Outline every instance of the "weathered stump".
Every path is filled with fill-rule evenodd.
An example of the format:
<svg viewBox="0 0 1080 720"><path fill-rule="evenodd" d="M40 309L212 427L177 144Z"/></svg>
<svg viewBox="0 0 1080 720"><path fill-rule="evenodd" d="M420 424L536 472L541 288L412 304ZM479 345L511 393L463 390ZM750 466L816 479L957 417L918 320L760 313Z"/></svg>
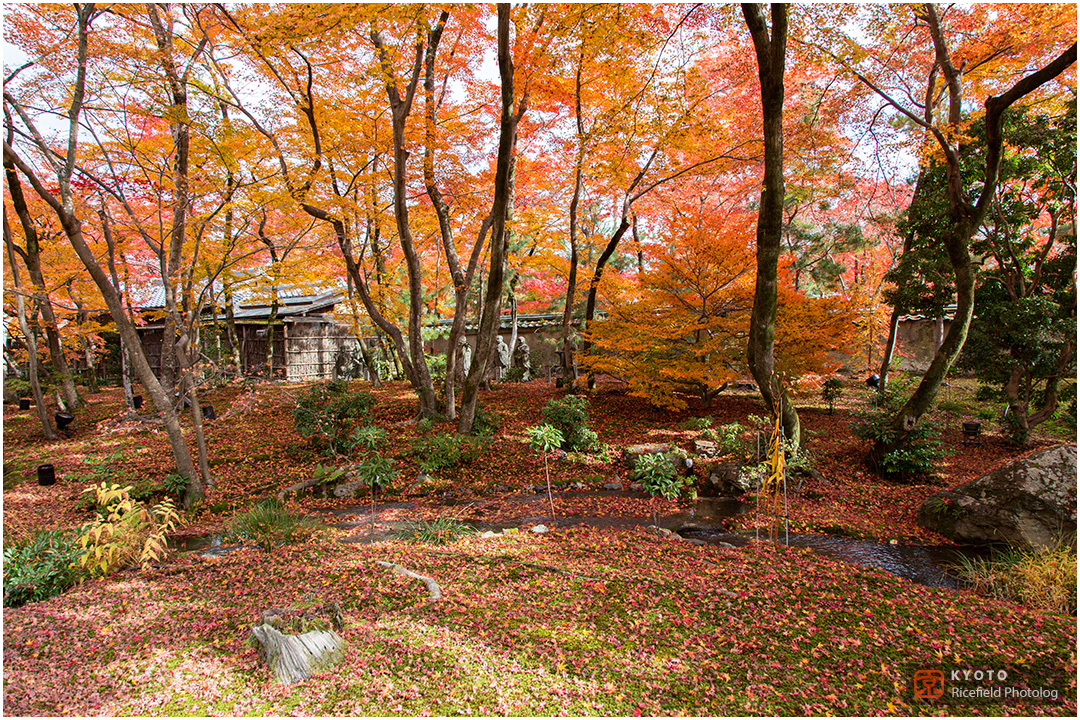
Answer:
<svg viewBox="0 0 1080 720"><path fill-rule="evenodd" d="M344 626L340 605L331 603L315 611L268 610L263 613L262 623L252 627L252 635L259 644L259 657L270 666L279 682L291 685L315 673L330 669L344 658L344 640L338 633Z"/></svg>

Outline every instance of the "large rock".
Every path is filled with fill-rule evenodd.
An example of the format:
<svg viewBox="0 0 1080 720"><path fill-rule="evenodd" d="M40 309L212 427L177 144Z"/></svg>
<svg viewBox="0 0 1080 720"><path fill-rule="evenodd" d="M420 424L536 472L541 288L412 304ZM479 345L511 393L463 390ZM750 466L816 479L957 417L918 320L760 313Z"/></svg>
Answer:
<svg viewBox="0 0 1080 720"><path fill-rule="evenodd" d="M711 466L702 484L702 493L707 496L724 497L736 497L755 490L757 484L744 474L742 464L733 462L721 462Z"/></svg>
<svg viewBox="0 0 1080 720"><path fill-rule="evenodd" d="M1077 517L1076 446L1060 446L1034 453L1023 459L953 489L936 493L924 502L918 513L918 523L922 526L959 542L975 544L1004 543L1018 546L1051 547L1063 540L1075 540Z"/></svg>

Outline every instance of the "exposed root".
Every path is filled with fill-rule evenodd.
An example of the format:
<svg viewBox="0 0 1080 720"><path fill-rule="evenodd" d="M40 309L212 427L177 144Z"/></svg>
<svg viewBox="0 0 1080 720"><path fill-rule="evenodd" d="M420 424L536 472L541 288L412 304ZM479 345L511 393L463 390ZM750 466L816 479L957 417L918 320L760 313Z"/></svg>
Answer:
<svg viewBox="0 0 1080 720"><path fill-rule="evenodd" d="M376 561L382 566L393 569L397 573L424 582L428 589L431 600L439 600L441 597L441 589L435 580L431 578L411 571L397 564L385 561Z"/></svg>

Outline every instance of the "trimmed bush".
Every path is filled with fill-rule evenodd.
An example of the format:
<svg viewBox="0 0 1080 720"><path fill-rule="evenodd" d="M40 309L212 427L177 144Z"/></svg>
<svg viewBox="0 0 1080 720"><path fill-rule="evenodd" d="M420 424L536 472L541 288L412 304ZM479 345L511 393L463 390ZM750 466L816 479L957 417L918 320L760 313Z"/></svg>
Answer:
<svg viewBox="0 0 1080 720"><path fill-rule="evenodd" d="M940 433L926 421L917 423L908 436L903 447L885 454L877 471L884 477L889 479L902 480L933 475L941 458L947 454L940 441ZM888 443L895 437L891 424L895 411L895 402L886 401L884 408L871 408L860 414L851 428L855 435L869 444Z"/></svg>
<svg viewBox="0 0 1080 720"><path fill-rule="evenodd" d="M543 410L542 415L547 423L557 429L563 439L562 449L570 451L587 451L593 449L597 443L597 435L587 427L588 418L587 401L584 397L569 395L563 398L549 401Z"/></svg>
<svg viewBox="0 0 1080 720"><path fill-rule="evenodd" d="M307 438L312 447L326 454L345 454L353 447L348 433L357 420L369 425L376 399L370 392L350 392L346 381L336 380L325 383L316 384L298 398L293 414L296 431L303 437Z"/></svg>
<svg viewBox="0 0 1080 720"><path fill-rule="evenodd" d="M475 437L451 433L441 433L436 435L420 438L413 442L406 454L417 458L421 468L428 473L469 463L478 457L485 443Z"/></svg>

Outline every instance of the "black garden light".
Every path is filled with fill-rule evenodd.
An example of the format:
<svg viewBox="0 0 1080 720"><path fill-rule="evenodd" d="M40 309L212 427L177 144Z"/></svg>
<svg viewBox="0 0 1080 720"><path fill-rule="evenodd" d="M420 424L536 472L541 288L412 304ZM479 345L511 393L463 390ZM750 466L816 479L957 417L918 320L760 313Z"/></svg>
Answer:
<svg viewBox="0 0 1080 720"><path fill-rule="evenodd" d="M31 402L29 398L19 398L19 410L29 410L31 406Z"/></svg>
<svg viewBox="0 0 1080 720"><path fill-rule="evenodd" d="M868 386L872 388L878 388L880 384L880 379L879 375L875 373L869 376L865 381Z"/></svg>
<svg viewBox="0 0 1080 720"><path fill-rule="evenodd" d="M66 437L70 437L73 431L68 427L74 422L75 418L73 414L64 412L57 412L54 417L58 430L64 433Z"/></svg>
<svg viewBox="0 0 1080 720"><path fill-rule="evenodd" d="M53 464L42 464L37 467L38 484L41 486L47 486L55 484L55 470Z"/></svg>
<svg viewBox="0 0 1080 720"><path fill-rule="evenodd" d="M216 414L214 409L212 405L201 406L202 415L204 420L216 420Z"/></svg>
<svg viewBox="0 0 1080 720"><path fill-rule="evenodd" d="M978 439L981 433L981 423L974 421L964 421L962 424L962 431L964 438L962 442L963 446L973 445L978 446L982 446L982 441Z"/></svg>
<svg viewBox="0 0 1080 720"><path fill-rule="evenodd" d="M132 403L133 409L140 409L143 404L143 397L140 395L134 395L132 398Z"/></svg>

